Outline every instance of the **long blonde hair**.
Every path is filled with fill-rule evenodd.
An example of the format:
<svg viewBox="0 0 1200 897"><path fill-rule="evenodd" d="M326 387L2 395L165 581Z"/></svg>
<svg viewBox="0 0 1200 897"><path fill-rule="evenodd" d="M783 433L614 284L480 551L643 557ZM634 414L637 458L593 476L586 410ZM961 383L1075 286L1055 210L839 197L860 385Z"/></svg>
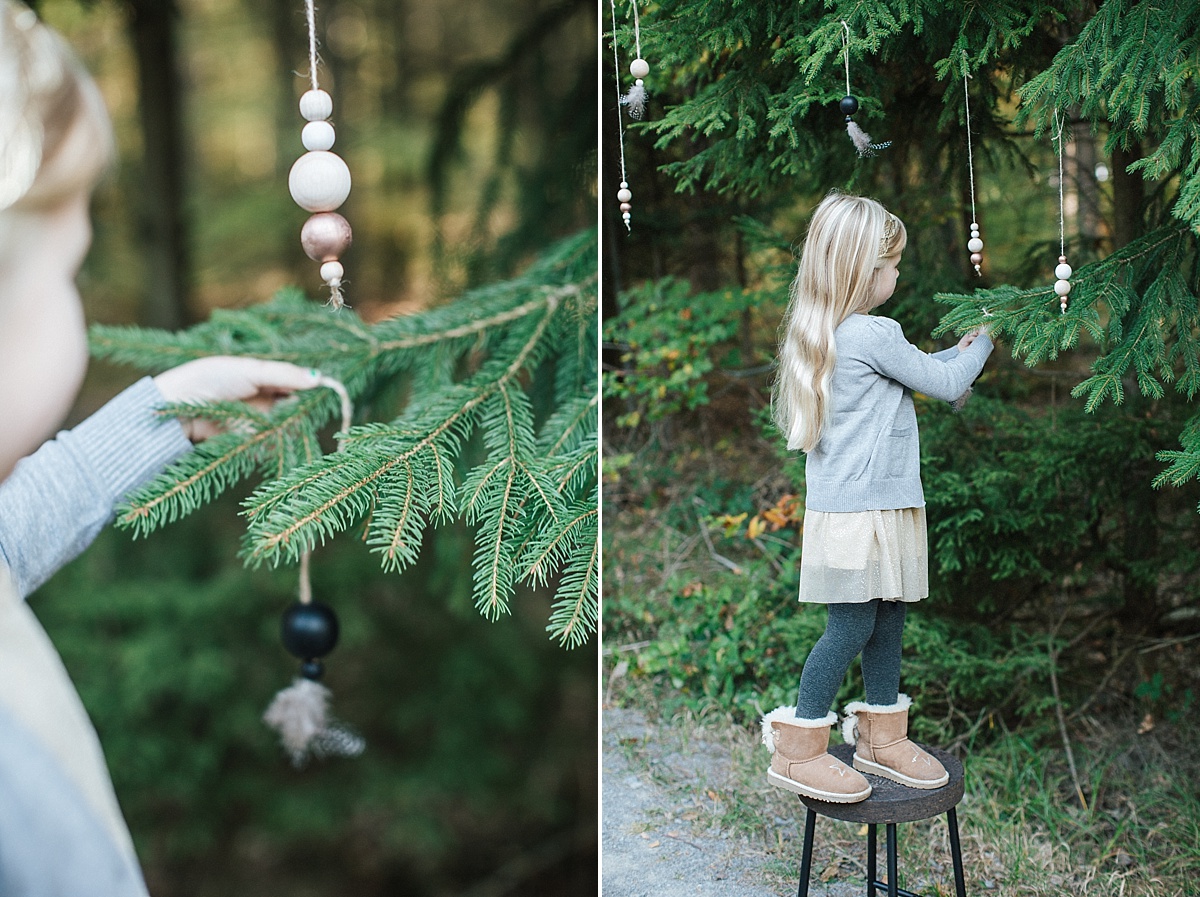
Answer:
<svg viewBox="0 0 1200 897"><path fill-rule="evenodd" d="M828 416L830 384L837 358L834 331L852 313L868 310L872 305L878 272L888 260L898 257L906 246L906 230L902 222L873 199L832 192L816 208L804 244L797 275L792 285L788 310L782 323L778 371L772 399L774 420L786 438L788 449L810 451L817 446Z"/></svg>
<svg viewBox="0 0 1200 897"><path fill-rule="evenodd" d="M112 127L97 86L62 38L41 22L30 8L14 0L0 0L0 213L7 209L47 207L93 186L113 157Z"/></svg>

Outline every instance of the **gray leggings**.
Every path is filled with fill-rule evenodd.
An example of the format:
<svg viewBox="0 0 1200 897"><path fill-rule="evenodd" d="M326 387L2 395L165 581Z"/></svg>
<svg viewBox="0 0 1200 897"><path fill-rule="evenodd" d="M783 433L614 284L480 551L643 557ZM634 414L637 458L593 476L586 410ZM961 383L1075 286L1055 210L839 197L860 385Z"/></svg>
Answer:
<svg viewBox="0 0 1200 897"><path fill-rule="evenodd" d="M827 715L853 659L861 653L863 675L867 704L894 705L898 697L903 627L906 613L905 602L876 599L864 603L829 604L826 630L811 651L802 671L797 704L797 717L804 719L821 719Z"/></svg>

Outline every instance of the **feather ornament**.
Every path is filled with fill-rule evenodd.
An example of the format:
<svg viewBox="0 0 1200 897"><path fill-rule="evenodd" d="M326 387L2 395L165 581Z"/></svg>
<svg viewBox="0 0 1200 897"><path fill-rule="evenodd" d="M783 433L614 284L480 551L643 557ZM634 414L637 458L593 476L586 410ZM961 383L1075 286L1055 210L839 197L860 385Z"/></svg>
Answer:
<svg viewBox="0 0 1200 897"><path fill-rule="evenodd" d="M331 694L326 687L309 679L297 678L292 685L278 692L263 716L264 722L278 732L282 745L289 755L295 767L302 768L311 758L342 757L356 757L365 750L365 740L329 714L328 709Z"/></svg>

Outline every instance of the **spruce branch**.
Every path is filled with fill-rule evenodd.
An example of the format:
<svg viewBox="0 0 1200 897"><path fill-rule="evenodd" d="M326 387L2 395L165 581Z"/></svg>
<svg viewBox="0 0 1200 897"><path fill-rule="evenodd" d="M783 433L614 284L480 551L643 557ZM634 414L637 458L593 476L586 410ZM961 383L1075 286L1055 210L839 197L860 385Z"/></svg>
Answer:
<svg viewBox="0 0 1200 897"><path fill-rule="evenodd" d="M94 354L152 371L216 353L274 358L320 369L344 383L363 417L373 411L372 399L397 378L406 378L408 404L391 420L361 420L340 436L341 451L324 456L317 436L339 413L338 397L325 388L300 393L265 414L238 403L163 408L161 413L206 418L224 424L228 431L204 443L129 498L117 522L141 535L190 513L243 479L258 475L262 481L242 506L247 528L243 554L249 564L295 562L302 553L361 524L364 540L386 570L400 572L416 560L428 528L460 518L476 528L474 583L476 605L490 620L508 611L518 582L541 588L558 576L557 603L567 588L574 612L554 606L549 631L564 646L580 645L596 629L596 577L587 575L599 530L573 518L589 500L595 509L598 414L595 320L597 302L595 233L587 233L562 241L515 279L470 291L455 302L418 314L368 325L349 312L333 315L288 289L264 306L214 313L210 321L179 333L120 327L92 328ZM526 551L546 534L563 534L555 548L537 559L537 575L529 575ZM529 391L548 377L553 387L535 391L549 404L537 425ZM475 434L480 434L484 458L478 461Z"/></svg>

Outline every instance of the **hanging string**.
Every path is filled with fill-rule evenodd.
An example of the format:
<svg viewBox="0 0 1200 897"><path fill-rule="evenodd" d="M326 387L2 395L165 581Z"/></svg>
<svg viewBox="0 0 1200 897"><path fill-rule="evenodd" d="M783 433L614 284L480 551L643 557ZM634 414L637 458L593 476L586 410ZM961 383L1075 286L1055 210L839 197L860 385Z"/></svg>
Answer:
<svg viewBox="0 0 1200 897"><path fill-rule="evenodd" d="M615 79L618 102L617 108L621 181L617 195L623 220L628 232L631 232L631 204L632 194L628 187L625 152L623 116L621 110L624 98L621 91L620 68L617 43L617 20L615 4L615 0L610 0L610 6L613 27L612 36L612 45L615 73Z"/></svg>
<svg viewBox="0 0 1200 897"><path fill-rule="evenodd" d="M1062 143L1065 120L1061 120L1056 106L1053 113L1057 135L1056 139L1058 160L1059 213L1060 223L1060 255L1065 255L1065 225L1064 202L1064 181L1063 148Z"/></svg>
<svg viewBox="0 0 1200 897"><path fill-rule="evenodd" d="M319 89L318 80L318 59L315 14L315 8L313 0L306 0L306 12L309 41L310 77L313 91Z"/></svg>
<svg viewBox="0 0 1200 897"><path fill-rule="evenodd" d="M839 103L839 108L844 115L847 131L860 157L873 156L876 151L890 146L890 141L875 144L871 142L871 138L852 118L859 108L859 100L851 94L849 65L850 41L850 32L848 24L845 20L841 20L843 31L843 42L846 88L846 94Z"/></svg>
<svg viewBox="0 0 1200 897"><path fill-rule="evenodd" d="M973 156L969 98L968 81L971 77L967 67L967 55L964 49L963 54L963 74L965 118L966 123L971 213L970 236L968 240L968 249L971 254L970 259L977 276L981 276L982 250L984 245L980 235L979 225L977 221L975 187L973 168Z"/></svg>
<svg viewBox="0 0 1200 897"><path fill-rule="evenodd" d="M332 608L313 600L310 575L311 551L306 549L300 556L298 601L285 612L283 622L283 641L288 651L302 660L301 674L287 687L278 692L263 715L263 720L279 734L281 742L296 767L303 767L311 757L354 757L366 749L363 738L336 719L328 712L332 693L318 681L324 671L320 659L336 646L338 631L337 620ZM341 423L337 451L344 451L346 434L351 426L353 408L346 386L332 378L322 375L317 383L338 393L341 405Z"/></svg>
<svg viewBox="0 0 1200 897"><path fill-rule="evenodd" d="M1053 288L1059 299L1061 312L1065 314L1072 285L1069 279L1073 271L1067 260L1065 253L1065 222L1063 144L1064 130L1066 121L1065 117L1060 118L1057 107L1053 107L1053 119L1057 134L1055 139L1058 159L1059 212L1060 224L1060 254L1055 271L1056 280Z"/></svg>
<svg viewBox="0 0 1200 897"><path fill-rule="evenodd" d="M341 408L341 419L340 436L337 441L337 452L342 452L345 447L344 434L348 432L352 422L353 405L346 387L336 379L322 375L318 381L319 385L331 389L339 396ZM310 564L311 550L305 550L300 556L299 571L298 599L301 604L312 604L312 589L310 575Z"/></svg>
<svg viewBox="0 0 1200 897"><path fill-rule="evenodd" d="M640 25L637 1L633 0L632 4L634 23L635 51L637 59L642 58L642 54L640 42Z"/></svg>
<svg viewBox="0 0 1200 897"><path fill-rule="evenodd" d="M843 43L845 70L846 92L847 96L851 95L850 80L849 57L849 46L850 32L848 24L844 19L841 22L844 30L843 37Z"/></svg>

